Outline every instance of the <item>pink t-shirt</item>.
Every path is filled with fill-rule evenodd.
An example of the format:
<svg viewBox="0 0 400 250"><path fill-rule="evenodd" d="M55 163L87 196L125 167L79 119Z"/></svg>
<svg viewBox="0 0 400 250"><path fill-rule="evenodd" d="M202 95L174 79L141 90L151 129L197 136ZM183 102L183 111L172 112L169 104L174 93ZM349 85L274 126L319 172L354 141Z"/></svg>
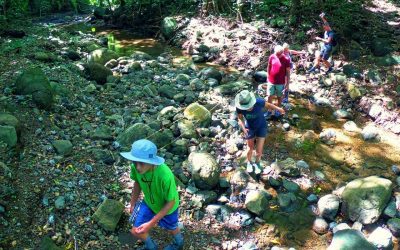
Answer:
<svg viewBox="0 0 400 250"><path fill-rule="evenodd" d="M283 55L279 58L278 58L276 54L272 54L269 58L268 65L268 81L273 84L285 84L286 69L291 67L290 66L290 62L287 57Z"/></svg>

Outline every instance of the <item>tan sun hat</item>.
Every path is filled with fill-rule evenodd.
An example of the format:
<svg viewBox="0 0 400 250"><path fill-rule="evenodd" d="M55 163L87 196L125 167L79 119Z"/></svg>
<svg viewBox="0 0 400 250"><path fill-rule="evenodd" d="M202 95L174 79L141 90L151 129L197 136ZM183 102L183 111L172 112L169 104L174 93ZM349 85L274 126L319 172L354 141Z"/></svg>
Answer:
<svg viewBox="0 0 400 250"><path fill-rule="evenodd" d="M247 90L243 90L238 94L236 95L235 100L235 104L236 108L243 110L247 110L253 107L256 102L256 99L255 94Z"/></svg>

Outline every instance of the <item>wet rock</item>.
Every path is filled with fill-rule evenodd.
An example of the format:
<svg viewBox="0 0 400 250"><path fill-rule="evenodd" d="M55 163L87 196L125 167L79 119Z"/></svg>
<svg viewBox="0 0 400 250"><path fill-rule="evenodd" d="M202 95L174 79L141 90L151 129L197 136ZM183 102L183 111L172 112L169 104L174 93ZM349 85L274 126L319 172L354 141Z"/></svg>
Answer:
<svg viewBox="0 0 400 250"><path fill-rule="evenodd" d="M189 120L192 120L197 126L202 127L206 127L210 125L211 121L211 113L203 106L197 103L191 103L184 111L184 117Z"/></svg>
<svg viewBox="0 0 400 250"><path fill-rule="evenodd" d="M0 126L0 142L6 143L5 144L9 147L14 147L17 143L17 134L15 128L11 126Z"/></svg>
<svg viewBox="0 0 400 250"><path fill-rule="evenodd" d="M320 234L324 234L328 232L329 226L327 222L322 218L321 217L317 217L314 221L313 225L313 229L316 233Z"/></svg>
<svg viewBox="0 0 400 250"><path fill-rule="evenodd" d="M378 249L388 250L393 248L392 233L388 229L380 227L378 227L369 235L368 240L371 243Z"/></svg>
<svg viewBox="0 0 400 250"><path fill-rule="evenodd" d="M347 217L348 217L353 221L358 221L364 224L370 224L376 222L389 201L392 189L392 182L387 179L381 178L377 176L372 176L354 180L347 184L343 192L343 211Z"/></svg>
<svg viewBox="0 0 400 250"><path fill-rule="evenodd" d="M320 216L327 219L333 221L338 211L340 203L340 198L335 195L332 194L328 194L320 198L318 202L318 208Z"/></svg>
<svg viewBox="0 0 400 250"><path fill-rule="evenodd" d="M56 150L57 153L61 155L69 155L72 151L73 146L71 142L68 140L55 140L52 144Z"/></svg>
<svg viewBox="0 0 400 250"><path fill-rule="evenodd" d="M388 220L387 225L390 230L393 234L393 235L397 237L400 236L400 219L398 218L393 218Z"/></svg>
<svg viewBox="0 0 400 250"><path fill-rule="evenodd" d="M396 203L395 201L391 201L386 207L383 212L383 214L391 218L396 217L397 212Z"/></svg>
<svg viewBox="0 0 400 250"><path fill-rule="evenodd" d="M333 240L328 248L328 250L342 250L355 249L372 250L376 249L373 245L366 240L362 233L356 230L352 229L344 229L346 230L341 230L334 234Z"/></svg>
<svg viewBox="0 0 400 250"><path fill-rule="evenodd" d="M353 121L347 121L343 126L344 129L349 132L360 132L360 128L358 128L357 124Z"/></svg>
<svg viewBox="0 0 400 250"><path fill-rule="evenodd" d="M246 196L245 205L248 210L258 215L258 216L262 215L265 210L268 209L268 202L271 197L271 195L265 191L263 190L253 190L246 194Z"/></svg>
<svg viewBox="0 0 400 250"><path fill-rule="evenodd" d="M109 199L107 199L103 201L103 202L96 211L93 216L94 220L105 230L110 231L114 231L118 223L123 212L124 206L121 202L115 200Z"/></svg>
<svg viewBox="0 0 400 250"><path fill-rule="evenodd" d="M188 169L191 174L194 181L197 187L201 189L209 190L213 188L218 184L219 180L219 175L221 170L219 165L211 154L207 153L197 152L192 152L188 158Z"/></svg>
<svg viewBox="0 0 400 250"><path fill-rule="evenodd" d="M130 146L134 141L145 138L149 135L154 132L148 125L141 123L136 123L130 127L117 137L117 141L119 142L122 147L130 147Z"/></svg>
<svg viewBox="0 0 400 250"><path fill-rule="evenodd" d="M15 86L16 86L15 90L16 94L27 95L31 94L34 102L39 108L50 109L53 103L53 91L51 87L50 83L46 76L41 69L37 68L31 68L26 70L17 78Z"/></svg>
<svg viewBox="0 0 400 250"><path fill-rule="evenodd" d="M117 59L118 57L118 55L113 51L108 49L102 48L101 49L97 49L91 52L89 56L88 57L87 62L90 64L94 63L99 64L103 67L105 63L113 59Z"/></svg>

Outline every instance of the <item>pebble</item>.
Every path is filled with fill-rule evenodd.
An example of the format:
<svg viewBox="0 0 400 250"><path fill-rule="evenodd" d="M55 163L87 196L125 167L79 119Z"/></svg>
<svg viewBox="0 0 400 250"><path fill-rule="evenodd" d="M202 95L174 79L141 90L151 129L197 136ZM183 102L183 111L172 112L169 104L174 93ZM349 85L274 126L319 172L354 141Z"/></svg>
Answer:
<svg viewBox="0 0 400 250"><path fill-rule="evenodd" d="M300 161L297 161L296 165L298 168L309 169L309 165L304 161L302 160L298 160Z"/></svg>
<svg viewBox="0 0 400 250"><path fill-rule="evenodd" d="M84 169L86 172L93 172L93 167L91 165L87 164L85 164Z"/></svg>
<svg viewBox="0 0 400 250"><path fill-rule="evenodd" d="M325 219L321 218L322 217L317 217L314 221L313 225L313 229L316 233L320 234L324 234L328 232L328 224Z"/></svg>
<svg viewBox="0 0 400 250"><path fill-rule="evenodd" d="M285 131L289 131L290 129L290 124L289 123L285 123L283 124L283 128Z"/></svg>
<svg viewBox="0 0 400 250"><path fill-rule="evenodd" d="M82 178L81 180L79 180L78 184L80 187L84 187L85 186L85 182Z"/></svg>
<svg viewBox="0 0 400 250"><path fill-rule="evenodd" d="M54 224L55 220L55 215L54 214L50 214L48 218L48 223L50 224Z"/></svg>
<svg viewBox="0 0 400 250"><path fill-rule="evenodd" d="M392 165L391 170L392 168L393 173L397 175L400 175L400 166L396 165Z"/></svg>
<svg viewBox="0 0 400 250"><path fill-rule="evenodd" d="M49 205L49 199L47 195L46 195L42 198L42 202L43 206L48 207Z"/></svg>
<svg viewBox="0 0 400 250"><path fill-rule="evenodd" d="M65 198L64 196L60 196L56 199L55 204L56 209L59 209L60 210L65 208Z"/></svg>
<svg viewBox="0 0 400 250"><path fill-rule="evenodd" d="M314 203L318 201L318 196L314 194L310 194L307 198L307 201L310 203Z"/></svg>

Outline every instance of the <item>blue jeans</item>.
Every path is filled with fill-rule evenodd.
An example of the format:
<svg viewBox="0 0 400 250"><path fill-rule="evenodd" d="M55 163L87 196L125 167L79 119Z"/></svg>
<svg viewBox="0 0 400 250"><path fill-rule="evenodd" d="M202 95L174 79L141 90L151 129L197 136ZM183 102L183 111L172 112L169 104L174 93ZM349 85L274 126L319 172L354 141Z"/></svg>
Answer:
<svg viewBox="0 0 400 250"><path fill-rule="evenodd" d="M143 224L150 221L156 214L144 203L146 202L142 202L139 209L137 217L134 224L134 227L138 227ZM174 230L178 227L178 209L177 209L172 213L163 217L158 223L159 226L164 229L173 231Z"/></svg>
<svg viewBox="0 0 400 250"><path fill-rule="evenodd" d="M328 60L332 52L333 47L331 46L333 45L328 44L324 44L326 45L323 45L321 52L321 56L324 60Z"/></svg>

